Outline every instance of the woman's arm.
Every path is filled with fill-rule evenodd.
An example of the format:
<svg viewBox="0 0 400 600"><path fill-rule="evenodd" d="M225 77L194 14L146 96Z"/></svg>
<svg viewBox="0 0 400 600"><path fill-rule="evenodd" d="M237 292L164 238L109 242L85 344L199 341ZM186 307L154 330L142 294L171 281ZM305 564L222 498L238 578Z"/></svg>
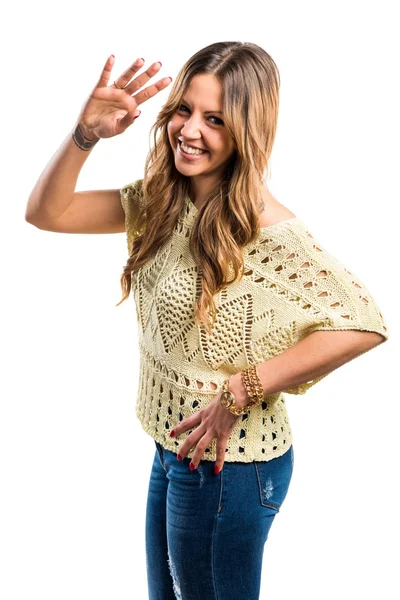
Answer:
<svg viewBox="0 0 400 600"><path fill-rule="evenodd" d="M111 55L107 60L96 84L81 110L74 128L51 159L39 178L28 199L25 216L25 220L41 229L72 233L113 233L125 230L125 215L121 205L119 189L74 193L79 174L93 147L99 139L112 137L123 133L139 115L138 106L171 84L171 78L164 78L149 86L142 88L160 69L161 63L155 62L144 72L132 78L142 67L143 59L139 58L119 77L114 81L124 85L108 85L115 57Z"/></svg>
<svg viewBox="0 0 400 600"><path fill-rule="evenodd" d="M257 369L262 385L265 397L300 385L324 376L346 363L385 341L384 337L376 332L353 330L345 330L341 331L315 331L280 354L257 365ZM229 388L235 396L237 406L244 406L248 401L247 393L241 380L241 373L236 373L230 380Z"/></svg>
<svg viewBox="0 0 400 600"><path fill-rule="evenodd" d="M41 174L30 194L26 208L25 217L26 221L42 229L51 228L54 223L63 215L73 201L75 189L79 174L93 147L97 142L95 141L85 149L82 148L90 137L84 130L82 126L78 128L78 122L68 135L50 160Z"/></svg>

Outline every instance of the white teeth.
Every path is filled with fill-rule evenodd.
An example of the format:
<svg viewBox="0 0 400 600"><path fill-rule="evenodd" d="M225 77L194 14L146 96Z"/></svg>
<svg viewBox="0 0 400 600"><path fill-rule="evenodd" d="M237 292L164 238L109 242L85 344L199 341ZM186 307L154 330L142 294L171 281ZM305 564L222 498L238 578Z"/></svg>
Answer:
<svg viewBox="0 0 400 600"><path fill-rule="evenodd" d="M196 155L202 154L205 152L204 150L196 149L186 146L185 144L181 142L181 147L185 152L189 154Z"/></svg>

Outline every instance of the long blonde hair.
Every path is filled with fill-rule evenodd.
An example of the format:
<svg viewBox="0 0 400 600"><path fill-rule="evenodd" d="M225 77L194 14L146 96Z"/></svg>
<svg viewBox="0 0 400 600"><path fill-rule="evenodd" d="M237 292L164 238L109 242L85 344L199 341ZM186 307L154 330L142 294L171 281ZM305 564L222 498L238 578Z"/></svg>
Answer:
<svg viewBox="0 0 400 600"><path fill-rule="evenodd" d="M213 74L222 86L224 125L233 141L234 153L216 189L199 211L190 233L189 245L201 277L201 288L195 304L195 319L197 324L203 323L210 334L217 310L212 296L242 275L243 265L242 248L259 235L259 208L262 201L261 191L265 177L269 178L269 161L277 128L280 79L278 68L269 54L256 44L244 42L218 42L201 49L188 60L177 75L168 98L150 132L154 137L154 144L146 158L142 187L144 210L139 218L139 230L145 226L145 231L133 239L130 256L121 276L122 298L118 305L129 297L132 282L131 275L141 268L171 236L189 189L189 178L179 173L175 166L173 152L168 138L167 125L180 105L183 96L193 77L199 74ZM228 280L229 266L233 269L234 279Z"/></svg>

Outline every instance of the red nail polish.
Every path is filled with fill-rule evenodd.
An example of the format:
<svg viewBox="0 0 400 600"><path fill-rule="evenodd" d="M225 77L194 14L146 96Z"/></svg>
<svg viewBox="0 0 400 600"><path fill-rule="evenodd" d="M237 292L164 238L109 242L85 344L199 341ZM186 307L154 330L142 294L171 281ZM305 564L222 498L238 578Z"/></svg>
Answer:
<svg viewBox="0 0 400 600"><path fill-rule="evenodd" d="M192 472L195 468L194 464L191 462L190 461L189 467Z"/></svg>
<svg viewBox="0 0 400 600"><path fill-rule="evenodd" d="M175 436L175 433L173 429L170 433L170 436L171 438Z"/></svg>
<svg viewBox="0 0 400 600"><path fill-rule="evenodd" d="M178 452L177 457L177 458L179 461L183 459L182 458L180 454Z"/></svg>
<svg viewBox="0 0 400 600"><path fill-rule="evenodd" d="M221 470L220 467L219 468L216 464L214 467L214 474L218 474L220 471Z"/></svg>

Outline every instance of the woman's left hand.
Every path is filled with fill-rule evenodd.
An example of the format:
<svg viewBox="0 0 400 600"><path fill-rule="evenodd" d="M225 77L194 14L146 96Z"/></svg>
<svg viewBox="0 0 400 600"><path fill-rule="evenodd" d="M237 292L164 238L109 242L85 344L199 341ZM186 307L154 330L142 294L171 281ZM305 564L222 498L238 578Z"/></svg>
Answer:
<svg viewBox="0 0 400 600"><path fill-rule="evenodd" d="M174 427L170 435L172 437L177 437L183 432L196 427L187 437L178 451L178 460L185 458L191 449L196 446L190 465L192 470L197 467L206 449L214 438L217 438L216 457L214 472L219 473L223 467L225 456L225 451L228 439L234 427L241 418L241 415L236 416L220 404L220 391L213 400L207 406L189 417L184 419ZM235 405L240 407L245 405L247 401L247 395L241 379L241 374L239 372L230 378L229 389L235 395Z"/></svg>

